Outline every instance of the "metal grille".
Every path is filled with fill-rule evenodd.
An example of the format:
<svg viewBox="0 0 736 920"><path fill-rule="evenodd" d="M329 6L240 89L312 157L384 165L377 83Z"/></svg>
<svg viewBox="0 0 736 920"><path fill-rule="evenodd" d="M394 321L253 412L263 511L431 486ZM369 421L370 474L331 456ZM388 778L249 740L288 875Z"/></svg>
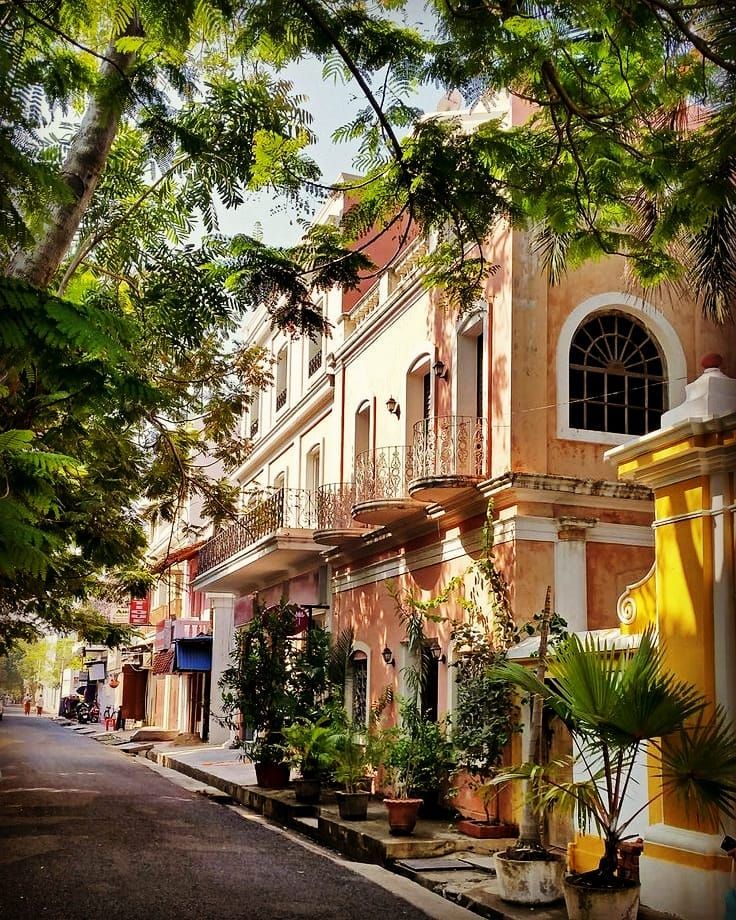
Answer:
<svg viewBox="0 0 736 920"><path fill-rule="evenodd" d="M352 715L353 721L359 725L367 725L367 661L364 657L363 659L354 659L351 661L352 681Z"/></svg>
<svg viewBox="0 0 736 920"><path fill-rule="evenodd" d="M319 369L321 365L322 361L322 353L321 349L310 357L308 364L308 376L310 377L314 375Z"/></svg>
<svg viewBox="0 0 736 920"><path fill-rule="evenodd" d="M287 392L286 387L277 394L276 401L276 411L280 410L286 403Z"/></svg>
<svg viewBox="0 0 736 920"><path fill-rule="evenodd" d="M479 479L487 477L486 424L483 418L460 416L445 416L421 420L414 425L413 436L413 464L415 477L433 477L458 476Z"/></svg>
<svg viewBox="0 0 736 920"><path fill-rule="evenodd" d="M640 435L659 428L662 414L665 408L664 363L660 350L643 325L625 314L613 312L593 316L576 330L570 348L569 391L570 398L569 419L572 428L636 435Z"/></svg>
<svg viewBox="0 0 736 920"><path fill-rule="evenodd" d="M281 489L266 499L244 510L239 519L209 540L199 552L198 574L216 566L265 537L274 533L281 528L315 529L316 521L315 508L311 493L306 490L292 489Z"/></svg>
<svg viewBox="0 0 736 920"><path fill-rule="evenodd" d="M368 525L357 522L352 518L351 510L356 501L355 494L355 486L350 483L325 484L318 488L315 494L315 504L318 530L337 530L368 529Z"/></svg>
<svg viewBox="0 0 736 920"><path fill-rule="evenodd" d="M412 448L403 446L391 446L361 453L356 457L355 477L356 503L375 500L403 499L408 497L408 482L415 478L415 474Z"/></svg>
<svg viewBox="0 0 736 920"><path fill-rule="evenodd" d="M258 434L259 426L259 419L254 419L250 425L250 437L253 438Z"/></svg>

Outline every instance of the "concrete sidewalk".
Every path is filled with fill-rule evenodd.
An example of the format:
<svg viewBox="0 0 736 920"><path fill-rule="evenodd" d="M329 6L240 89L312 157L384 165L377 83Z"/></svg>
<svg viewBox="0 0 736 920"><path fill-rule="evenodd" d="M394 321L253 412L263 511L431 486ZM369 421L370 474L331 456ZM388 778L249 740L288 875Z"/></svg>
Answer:
<svg viewBox="0 0 736 920"><path fill-rule="evenodd" d="M184 774L261 814L359 862L380 864L455 903L493 920L566 920L567 913L563 903L548 907L525 908L504 902L499 898L493 863L493 853L510 845L512 840L478 841L458 834L450 822L420 820L411 837L390 837L383 804L377 800L371 803L367 821L345 822L340 820L336 806L328 794L319 806L304 806L297 803L291 790L263 790L256 786L255 770L252 764L242 760L239 750L205 745L186 748L169 743L156 745L144 754L151 761ZM655 920L664 916L642 907L640 918Z"/></svg>

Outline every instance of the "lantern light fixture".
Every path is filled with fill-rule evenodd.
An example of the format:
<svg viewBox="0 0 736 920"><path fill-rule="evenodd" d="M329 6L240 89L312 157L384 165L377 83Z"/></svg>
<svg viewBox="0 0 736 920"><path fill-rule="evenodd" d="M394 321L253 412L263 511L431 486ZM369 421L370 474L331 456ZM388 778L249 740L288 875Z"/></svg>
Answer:
<svg viewBox="0 0 736 920"><path fill-rule="evenodd" d="M448 374L448 370L446 365L440 358L433 363L432 368L435 376L439 379L447 379Z"/></svg>
<svg viewBox="0 0 736 920"><path fill-rule="evenodd" d="M386 407L389 413L394 415L398 418L400 415L400 406L394 397L390 396L386 403Z"/></svg>
<svg viewBox="0 0 736 920"><path fill-rule="evenodd" d="M392 651L389 647L385 647L382 653L382 658L386 664L395 667L395 659L393 655Z"/></svg>

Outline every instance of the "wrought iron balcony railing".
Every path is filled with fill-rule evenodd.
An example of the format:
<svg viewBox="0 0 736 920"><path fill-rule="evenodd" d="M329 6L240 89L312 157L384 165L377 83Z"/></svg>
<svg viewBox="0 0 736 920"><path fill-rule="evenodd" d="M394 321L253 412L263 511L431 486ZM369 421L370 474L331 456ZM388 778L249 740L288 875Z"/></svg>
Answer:
<svg viewBox="0 0 736 920"><path fill-rule="evenodd" d="M355 469L355 503L386 500L401 500L409 498L408 483L416 476L414 468L413 448L404 446L390 446L360 453L356 458Z"/></svg>
<svg viewBox="0 0 736 920"><path fill-rule="evenodd" d="M487 475L486 422L483 418L463 416L444 416L424 419L416 423L413 430L413 478L434 477L464 477L480 480Z"/></svg>
<svg viewBox="0 0 736 920"><path fill-rule="evenodd" d="M356 489L354 484L350 483L325 484L316 490L315 497L317 524L317 531L347 531L352 530L367 531L369 527L354 520L351 514L352 507L356 502Z"/></svg>
<svg viewBox="0 0 736 920"><path fill-rule="evenodd" d="M276 399L276 410L279 410L285 405L287 396L287 392L286 388L285 388L278 392Z"/></svg>
<svg viewBox="0 0 736 920"><path fill-rule="evenodd" d="M265 537L273 534L283 528L315 529L316 523L315 506L312 495L308 490L292 489L282 489L265 499L245 509L236 521L211 538L199 552L198 573L204 572L216 566Z"/></svg>
<svg viewBox="0 0 736 920"><path fill-rule="evenodd" d="M308 377L312 377L319 369L322 363L322 350L320 349L309 358L308 365Z"/></svg>

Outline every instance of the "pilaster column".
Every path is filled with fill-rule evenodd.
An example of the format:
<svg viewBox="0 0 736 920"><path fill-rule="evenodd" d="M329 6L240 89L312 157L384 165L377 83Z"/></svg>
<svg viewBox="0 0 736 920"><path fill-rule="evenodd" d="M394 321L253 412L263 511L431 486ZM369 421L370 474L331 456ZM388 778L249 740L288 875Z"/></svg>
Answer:
<svg viewBox="0 0 736 920"><path fill-rule="evenodd" d="M587 579L586 556L586 538L588 530L596 525L597 521L593 519L570 517L560 517L557 521L557 537L554 550L554 610L566 620L569 632L581 632L587 630Z"/></svg>
<svg viewBox="0 0 736 920"><path fill-rule="evenodd" d="M232 734L229 729L220 724L223 712L222 696L218 684L219 680L226 668L230 666L230 652L233 644L235 595L231 594L207 594L212 614L213 632L209 732L209 743L220 744L231 740Z"/></svg>

